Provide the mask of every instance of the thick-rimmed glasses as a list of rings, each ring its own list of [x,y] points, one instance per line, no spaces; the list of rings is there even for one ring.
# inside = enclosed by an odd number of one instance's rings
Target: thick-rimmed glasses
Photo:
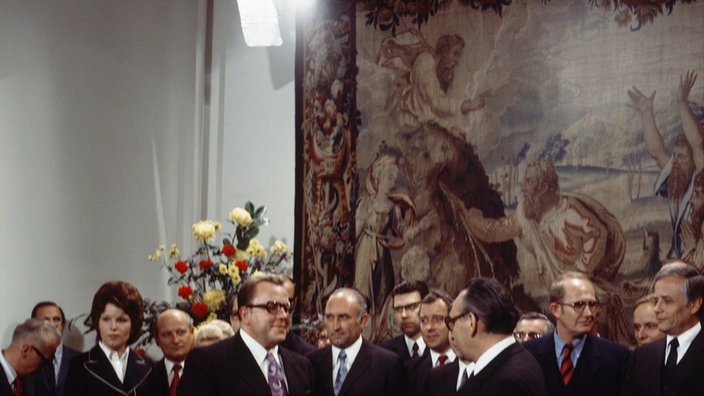
[[[283,303],[273,301],[269,301],[264,304],[255,304],[247,305],[247,307],[255,308],[259,308],[266,309],[269,314],[276,315],[281,309],[285,314],[289,314],[293,308],[289,302]]]
[[[457,320],[469,314],[469,312],[465,312],[454,317],[449,316],[445,317],[445,324],[450,331],[452,331],[455,323]]]
[[[538,332],[513,332],[513,335],[516,340],[530,340],[534,339],[541,338],[543,334]]]
[[[29,345],[37,354],[41,359],[42,361],[42,367],[44,367],[52,364],[53,359],[53,355],[51,358],[46,357],[38,348],[33,345]]]
[[[428,316],[424,316],[420,317],[420,322],[422,325],[426,325],[431,323],[435,325],[442,324],[446,323],[445,322],[446,316],[438,315],[433,315],[429,317]]]
[[[403,306],[393,307],[394,312],[397,314],[401,314],[404,310],[408,312],[413,312],[418,310],[421,304],[421,302],[419,301],[414,303],[408,304]]]
[[[600,303],[595,300],[589,300],[585,301],[580,300],[570,303],[558,303],[559,305],[572,307],[575,311],[575,312],[580,314],[584,312],[585,308],[588,306],[590,309],[590,311],[594,311],[600,308]]]

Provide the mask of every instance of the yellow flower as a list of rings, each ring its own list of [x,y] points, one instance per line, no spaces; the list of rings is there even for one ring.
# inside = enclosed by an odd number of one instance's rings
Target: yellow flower
[[[227,265],[223,264],[220,264],[219,267],[219,273],[223,275],[227,275],[228,274],[228,270]]]
[[[172,245],[168,253],[168,257],[170,258],[179,257],[180,255],[180,251],[177,246],[176,244],[172,244]]]
[[[282,241],[278,240],[271,246],[270,250],[272,254],[279,253],[288,253],[289,251],[288,247]]]
[[[249,257],[249,256],[245,251],[237,249],[235,256],[231,257],[231,261],[234,262],[241,261],[247,261]]]
[[[157,249],[153,255],[148,256],[148,260],[151,261],[157,261],[161,256],[161,251],[164,249]]]
[[[204,323],[207,323],[212,321],[216,319],[218,319],[217,314],[215,312],[211,312],[206,319]]]
[[[236,267],[232,266],[235,268],[235,271],[231,271],[230,274],[232,282],[236,285],[240,283],[241,282],[241,278],[239,272]]]
[[[229,219],[234,222],[238,225],[244,227],[248,227],[252,222],[251,214],[242,208],[234,208],[229,214]]]
[[[225,301],[226,297],[224,291],[219,289],[213,289],[208,291],[203,294],[203,303],[205,303],[212,312],[220,308]]]
[[[257,270],[258,271],[253,272],[250,276],[250,278],[256,278],[270,275],[265,272]]]
[[[200,221],[194,224],[193,225],[193,234],[196,239],[204,243],[209,240],[215,240],[215,233],[219,231],[222,225],[218,222],[210,220],[206,220],[204,221]]]
[[[264,248],[260,243],[259,241],[255,239],[251,239],[249,245],[246,250],[248,255],[262,258],[266,258],[267,256],[266,250]]]

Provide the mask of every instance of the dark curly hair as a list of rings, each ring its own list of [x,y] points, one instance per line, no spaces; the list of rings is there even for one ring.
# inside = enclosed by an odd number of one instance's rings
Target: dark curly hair
[[[131,344],[137,341],[141,334],[142,325],[144,320],[143,300],[139,292],[135,287],[128,283],[123,281],[110,281],[102,285],[95,294],[93,300],[90,314],[91,322],[91,329],[96,331],[97,335],[96,340],[100,340],[100,334],[98,327],[100,317],[105,310],[106,304],[111,303],[125,311],[130,318],[131,323],[130,336],[127,344]]]

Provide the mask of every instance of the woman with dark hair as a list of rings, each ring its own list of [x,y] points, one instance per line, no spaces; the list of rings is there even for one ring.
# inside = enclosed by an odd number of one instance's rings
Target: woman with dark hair
[[[91,330],[96,330],[97,345],[90,350],[74,358],[71,362],[66,381],[65,394],[74,396],[111,395],[126,395],[133,396],[153,394],[150,378],[151,363],[129,349],[128,345],[136,341],[139,337],[143,321],[143,300],[138,290],[129,283],[121,281],[112,281],[102,285],[94,296],[90,314]]]

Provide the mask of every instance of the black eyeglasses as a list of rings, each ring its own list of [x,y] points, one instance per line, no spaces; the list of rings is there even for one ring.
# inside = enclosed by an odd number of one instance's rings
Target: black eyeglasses
[[[51,358],[51,359],[46,357],[38,348],[33,345],[29,345],[37,354],[41,359],[43,364],[42,363],[42,367],[47,366],[52,364],[53,358],[53,354]]]
[[[259,308],[266,309],[269,314],[276,315],[281,309],[286,315],[290,313],[292,309],[291,303],[282,303],[273,301],[269,301],[265,304],[247,305],[247,307],[255,308]]]
[[[450,331],[452,331],[455,323],[457,320],[469,314],[469,312],[467,312],[458,315],[454,317],[449,316],[445,317],[444,322],[445,320],[445,324]]]
[[[419,302],[421,301],[409,304],[403,306],[393,307],[394,312],[398,314],[401,314],[405,309],[407,312],[416,311],[419,309],[421,302]]]
[[[542,333],[534,332],[514,332],[513,335],[517,340],[525,340],[541,338],[542,337]]]
[[[591,311],[596,310],[600,308],[600,303],[595,300],[584,301],[580,300],[570,303],[558,303],[559,305],[572,307],[576,312],[581,314],[585,309],[588,305]]]

